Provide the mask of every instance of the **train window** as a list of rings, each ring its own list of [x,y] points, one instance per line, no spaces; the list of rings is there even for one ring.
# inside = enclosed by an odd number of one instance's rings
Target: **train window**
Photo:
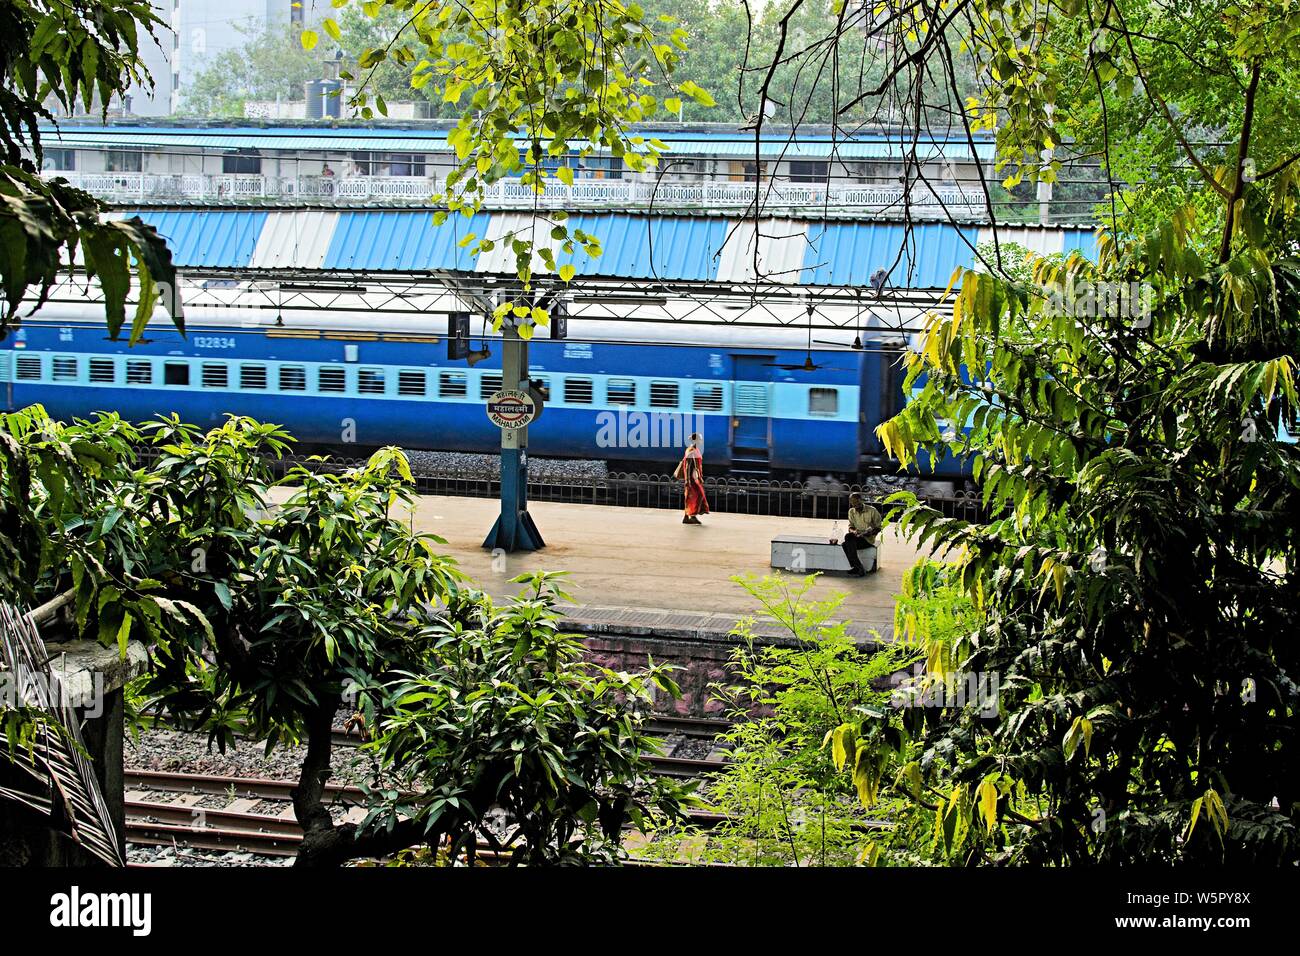
[[[344,392],[346,385],[346,369],[338,366],[327,366],[318,369],[318,390],[322,392]]]
[[[205,363],[201,367],[201,385],[206,388],[226,388],[228,384],[228,369],[225,364]]]
[[[385,372],[381,369],[358,369],[358,392],[365,394],[385,394]]]
[[[284,391],[305,391],[307,386],[306,369],[302,366],[282,366],[279,370],[279,390]]]
[[[126,365],[126,384],[152,384],[152,366],[149,361],[139,360],[127,360]]]
[[[267,389],[267,370],[265,366],[259,365],[245,365],[240,367],[240,387],[244,389]]]
[[[59,381],[76,380],[78,373],[78,361],[76,357],[68,356],[53,356],[52,361],[52,379]]]
[[[693,391],[693,411],[720,411],[723,406],[722,386],[718,384],[704,383],[695,383]]]
[[[426,391],[426,373],[421,370],[400,370],[398,376],[398,395],[405,395],[424,396]]]
[[[833,388],[811,388],[809,392],[809,406],[808,410],[810,415],[833,416],[838,413],[838,390]]]
[[[607,404],[633,405],[636,401],[636,382],[631,379],[610,379],[607,383]]]
[[[467,382],[467,374],[463,372],[456,372],[444,371],[439,374],[439,396],[447,398],[454,397],[466,397],[468,393]]]
[[[113,360],[106,358],[90,358],[88,363],[89,367],[89,380],[93,383],[114,383],[116,378],[116,368]]]
[[[165,362],[164,367],[164,384],[176,386],[188,386],[190,382],[190,371],[188,363],[180,362]]]
[[[675,408],[679,405],[679,387],[677,382],[652,382],[650,386],[650,407]]]
[[[502,388],[503,379],[501,374],[493,373],[483,373],[480,383],[480,398],[486,400]]]
[[[593,384],[590,379],[580,378],[568,378],[564,381],[563,390],[564,401],[568,403],[581,404],[591,404],[593,400]]]
[[[21,380],[38,380],[41,376],[41,357],[37,355],[19,355],[17,359],[16,377]]]

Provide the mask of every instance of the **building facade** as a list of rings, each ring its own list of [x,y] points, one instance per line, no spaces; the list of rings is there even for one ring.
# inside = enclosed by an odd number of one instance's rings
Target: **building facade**
[[[748,131],[714,124],[646,127],[638,131],[662,141],[667,151],[657,168],[637,174],[605,150],[556,158],[546,165],[573,169],[572,186],[552,179],[542,197],[516,178],[493,183],[486,198],[488,206],[631,207],[722,209],[749,206],[757,200],[767,209],[848,209],[866,215],[975,219],[985,214],[981,177],[990,177],[994,146],[991,139],[914,141],[910,132],[880,129],[848,137],[824,127],[766,130],[759,144]],[[454,167],[454,151],[447,144],[448,121],[358,123],[273,121],[265,125],[169,122],[151,124],[125,120],[106,124],[70,120],[45,134],[46,170],[110,201],[122,203],[424,203],[445,189],[446,176]]]
[[[274,26],[302,20],[303,0],[151,0],[155,12],[169,28],[159,30],[153,39],[144,38],[141,47],[142,60],[153,79],[152,89],[137,86],[128,91],[127,113],[145,117],[168,116],[183,109],[185,90],[196,74],[221,53],[242,47],[250,37]]]

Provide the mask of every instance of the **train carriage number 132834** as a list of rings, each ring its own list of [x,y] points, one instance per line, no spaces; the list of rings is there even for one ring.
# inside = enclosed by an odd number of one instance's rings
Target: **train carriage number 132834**
[[[234,337],[221,336],[196,336],[194,339],[194,347],[202,349],[232,349],[236,346]]]

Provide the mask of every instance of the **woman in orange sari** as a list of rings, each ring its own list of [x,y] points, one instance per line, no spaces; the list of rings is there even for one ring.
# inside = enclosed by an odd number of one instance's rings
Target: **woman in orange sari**
[[[700,525],[699,515],[709,513],[703,478],[703,461],[700,446],[702,440],[698,432],[691,435],[682,460],[673,475],[684,480],[685,500],[685,515],[682,523]]]

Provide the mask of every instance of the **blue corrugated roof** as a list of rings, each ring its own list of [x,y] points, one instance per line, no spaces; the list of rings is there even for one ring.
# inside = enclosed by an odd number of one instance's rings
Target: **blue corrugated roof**
[[[974,260],[972,249],[977,244],[978,226],[956,227],[946,223],[914,224],[909,235],[904,224],[880,222],[842,222],[808,225],[809,247],[805,255],[802,282],[806,284],[838,286],[865,286],[878,268],[891,269],[889,284],[894,287],[927,288],[946,288],[957,265],[970,266]]]
[[[942,223],[914,224],[910,231],[898,221],[804,221],[808,241],[799,281],[811,285],[865,287],[877,268],[891,269],[891,288],[945,288],[958,265],[971,266],[980,227]],[[599,238],[603,254],[595,259],[579,249],[570,260],[580,276],[699,282],[717,281],[720,265],[719,251],[737,220],[720,216],[679,214],[583,213],[569,216],[569,225]],[[485,212],[467,218],[456,214],[437,227],[429,210],[350,210],[341,212],[319,269],[412,272],[443,270],[468,273],[496,266],[476,260],[460,243],[471,233],[481,238],[489,234],[493,217]],[[138,213],[166,238],[180,267],[248,268],[268,221],[267,212],[254,210],[196,210],[152,209]],[[1078,247],[1085,255],[1096,256],[1092,231],[1071,225],[1058,228],[1067,251]],[[281,261],[274,247],[277,231],[266,233],[263,262]],[[783,220],[778,234],[797,233],[796,220]],[[299,244],[303,237],[290,229],[280,230]]]
[[[584,214],[570,216],[568,227],[592,234],[601,241],[602,255],[594,259],[579,249],[570,260],[580,275],[595,275],[625,278],[659,278],[689,281],[711,281],[716,277],[719,263],[717,255],[731,223],[727,220],[713,217],[658,216],[652,217],[624,214]]]
[[[391,271],[452,270],[471,272],[474,268],[474,257],[458,244],[471,232],[480,238],[485,235],[490,217],[486,214],[477,214],[467,219],[459,214],[450,216],[441,226],[434,226],[431,212],[413,211],[350,211],[341,213],[333,237],[322,264],[322,269],[369,269]]]
[[[1063,251],[1068,255],[1071,251],[1078,250],[1087,258],[1095,262],[1098,256],[1097,237],[1094,229],[1066,228],[1064,232]]]
[[[185,211],[146,210],[127,214],[138,214],[147,223],[154,226],[165,239],[177,266],[200,267],[237,267],[248,266],[267,217],[265,211]]]

